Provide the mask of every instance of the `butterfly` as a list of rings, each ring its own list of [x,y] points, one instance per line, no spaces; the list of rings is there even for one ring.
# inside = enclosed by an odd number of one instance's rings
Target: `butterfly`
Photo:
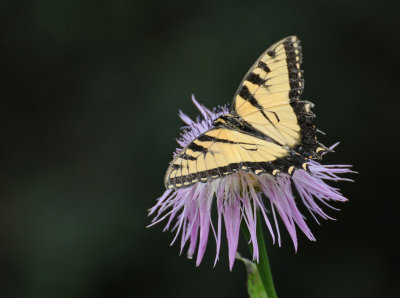
[[[301,70],[302,56],[300,41],[296,36],[289,36],[277,42],[268,48],[256,61],[245,76],[235,94],[230,113],[221,116],[214,120],[212,128],[200,135],[179,152],[171,162],[165,176],[165,188],[174,189],[187,187],[199,182],[205,183],[240,171],[244,171],[258,175],[268,174],[273,175],[287,174],[292,175],[296,169],[308,170],[307,161],[311,159],[319,159],[324,151],[330,150],[317,141],[316,134],[318,130],[313,123],[314,115],[311,111],[313,104],[300,98],[304,88],[303,70]]]

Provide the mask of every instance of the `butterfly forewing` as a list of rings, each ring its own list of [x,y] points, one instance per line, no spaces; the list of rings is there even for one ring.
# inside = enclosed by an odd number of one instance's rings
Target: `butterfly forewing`
[[[303,89],[304,84],[300,68],[301,58],[301,49],[299,40],[294,35],[281,40],[273,45],[260,56],[246,75],[239,87],[234,99],[233,106],[236,114],[255,128],[281,145],[294,146],[300,142],[300,128],[297,117],[291,102],[298,99]]]
[[[165,183],[167,188],[176,188],[188,186],[200,181],[207,181],[231,174],[240,170],[258,172],[271,172],[272,169],[271,162],[288,155],[288,151],[281,146],[236,130],[223,127],[208,131],[196,139],[179,153],[172,162],[166,174]]]

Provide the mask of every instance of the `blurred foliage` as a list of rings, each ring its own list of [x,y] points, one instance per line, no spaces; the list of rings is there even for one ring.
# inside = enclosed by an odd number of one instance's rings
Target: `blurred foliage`
[[[0,176],[0,297],[246,297],[245,269],[236,265],[232,273],[228,270],[226,247],[222,247],[221,262],[212,268],[215,246],[210,242],[203,264],[198,268],[179,253],[179,247],[168,247],[173,235],[162,232],[162,226],[148,229],[147,210],[164,191],[163,176],[176,144],[174,140],[181,125],[177,116],[178,108],[195,117],[196,113],[189,96],[194,92],[200,101],[210,107],[230,102],[238,84],[252,63],[265,48],[282,37],[295,33],[303,42],[306,87],[303,98],[315,102],[316,123],[328,135],[320,139],[328,145],[341,140],[337,153],[326,156],[326,163],[351,163],[360,174],[355,177],[358,183],[338,185],[350,199],[341,212],[329,211],[338,222],[323,222],[320,227],[305,213],[318,240],[313,244],[302,237],[297,255],[284,231],[282,249],[271,243],[269,250],[277,291],[280,297],[388,297],[397,295],[397,269],[392,260],[397,256],[398,164],[394,143],[397,135],[399,46],[399,9],[394,1],[257,1],[98,1],[2,0],[0,4],[1,101],[0,116],[2,138]],[[239,251],[247,251],[244,242]]]
[[[238,260],[243,262],[246,268],[247,274],[247,290],[250,298],[268,298],[260,276],[260,274],[257,268],[257,265],[251,261],[245,258],[241,257],[239,253],[237,253],[236,258]]]

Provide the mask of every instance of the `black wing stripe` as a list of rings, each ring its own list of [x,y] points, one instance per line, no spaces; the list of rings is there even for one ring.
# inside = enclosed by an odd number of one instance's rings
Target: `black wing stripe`
[[[185,153],[184,152],[181,156],[180,154],[180,158],[188,160],[193,160],[191,161],[197,160],[197,158],[193,156],[189,155]]]
[[[258,63],[258,67],[265,71],[267,73],[271,72],[270,68],[267,66],[267,64],[262,61],[259,61]]]
[[[240,88],[239,94],[242,98],[246,100],[252,105],[258,109],[261,113],[270,123],[270,124],[274,126],[273,122],[269,119],[269,118],[264,112],[264,108],[259,104],[257,100],[249,91],[248,87],[244,85]]]
[[[252,72],[250,72],[245,78],[245,80],[250,82],[256,85],[260,86],[265,84],[267,80],[266,79],[262,79],[259,75]]]
[[[191,151],[205,153],[207,152],[207,148],[197,144],[194,142],[193,142],[186,148],[191,150],[193,150]]]
[[[252,145],[254,144],[243,142],[237,142],[225,139],[221,139],[216,137],[214,137],[204,134],[205,135],[201,135],[198,139],[199,141],[208,142],[208,141],[215,142],[224,143],[235,144],[248,145]]]

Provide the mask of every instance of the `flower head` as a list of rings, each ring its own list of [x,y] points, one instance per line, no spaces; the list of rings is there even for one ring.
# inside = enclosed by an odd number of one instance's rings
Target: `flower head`
[[[321,203],[330,207],[329,202],[334,201],[344,202],[348,200],[336,189],[325,183],[330,180],[337,181],[341,180],[352,181],[337,175],[352,172],[347,165],[323,165],[313,160],[308,160],[309,172],[301,169],[295,170],[292,176],[281,172],[275,176],[268,174],[257,175],[242,171],[204,183],[198,182],[186,188],[166,190],[154,207],[150,209],[149,215],[155,215],[151,225],[155,224],[163,220],[168,220],[164,230],[171,229],[176,232],[173,243],[180,237],[181,253],[186,243],[189,242],[188,257],[192,259],[197,247],[196,265],[200,264],[205,252],[210,230],[214,236],[217,245],[215,263],[219,260],[222,226],[225,227],[228,245],[230,269],[233,267],[239,239],[239,232],[242,221],[246,224],[250,234],[251,243],[253,248],[253,260],[258,261],[259,255],[256,233],[257,214],[261,214],[267,226],[273,241],[281,244],[280,232],[277,219],[279,215],[288,232],[297,251],[298,241],[296,226],[311,240],[315,239],[297,206],[300,200],[318,223],[316,215],[324,219],[333,219],[320,208]],[[213,127],[213,121],[217,118],[228,113],[228,107],[219,107],[212,111],[200,104],[192,97],[193,102],[199,110],[202,116],[193,121],[181,111],[179,115],[186,125],[178,142],[182,149],[201,134]],[[211,217],[211,209],[214,201],[217,209],[218,216],[214,223]],[[294,185],[300,197],[295,197],[292,190]]]

